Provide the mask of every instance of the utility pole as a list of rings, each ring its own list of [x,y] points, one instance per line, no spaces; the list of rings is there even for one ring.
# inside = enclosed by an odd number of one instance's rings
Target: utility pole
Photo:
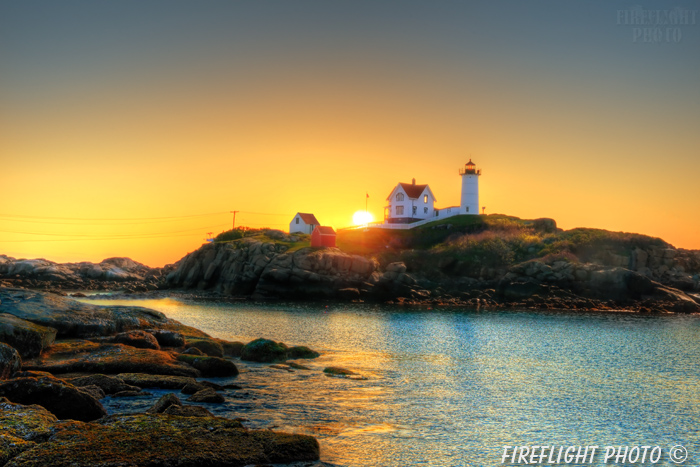
[[[233,219],[232,230],[235,229],[235,221],[236,213],[240,212],[238,211],[231,211],[229,212],[233,214]]]

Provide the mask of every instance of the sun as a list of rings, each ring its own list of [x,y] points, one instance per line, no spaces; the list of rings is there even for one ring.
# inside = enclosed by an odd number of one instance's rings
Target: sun
[[[367,211],[361,210],[354,213],[353,218],[353,225],[362,225],[367,224],[373,221],[374,219],[371,213]]]

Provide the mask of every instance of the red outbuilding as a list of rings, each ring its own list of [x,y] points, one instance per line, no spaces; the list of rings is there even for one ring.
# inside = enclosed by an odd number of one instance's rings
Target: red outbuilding
[[[336,247],[336,234],[332,227],[326,226],[317,226],[313,231],[311,235],[311,247]]]

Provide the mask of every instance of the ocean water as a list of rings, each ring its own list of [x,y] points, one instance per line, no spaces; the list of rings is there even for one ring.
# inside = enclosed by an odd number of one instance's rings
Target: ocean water
[[[510,312],[347,305],[252,304],[208,303],[161,299],[157,300],[89,300],[93,303],[142,305],[164,312],[167,316],[221,338],[248,342],[261,336],[294,345],[306,345],[323,353],[319,359],[300,361],[312,370],[284,371],[262,364],[236,362],[241,370],[239,377],[213,381],[238,384],[243,389],[227,391],[225,405],[204,404],[218,415],[244,418],[246,426],[310,434],[320,439],[322,460],[338,466],[468,466],[523,465],[502,460],[505,446],[601,446],[598,456],[576,465],[604,465],[604,446],[660,446],[662,454],[657,464],[636,462],[616,465],[675,465],[669,458],[669,449],[679,444],[687,448],[688,458],[682,465],[700,465],[700,316],[641,316],[629,314]],[[152,398],[133,400],[104,399],[110,412],[146,409],[163,391],[155,391]],[[355,379],[324,376],[322,369],[333,364],[359,373]]]

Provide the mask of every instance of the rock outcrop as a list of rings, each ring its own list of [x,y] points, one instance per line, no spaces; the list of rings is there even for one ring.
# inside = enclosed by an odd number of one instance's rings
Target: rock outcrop
[[[0,254],[0,281],[4,281],[11,285],[31,288],[77,290],[94,290],[119,289],[133,291],[155,290],[162,274],[162,268],[152,268],[127,258],[108,258],[99,263],[82,262],[78,263],[57,263],[43,259],[17,259]]]
[[[116,415],[104,418],[93,424],[78,423],[65,426],[46,441],[35,445],[10,460],[8,467],[36,467],[49,465],[57,467],[93,467],[123,465],[135,466],[140,465],[194,467],[206,465],[237,466],[317,460],[319,456],[318,442],[310,436],[279,433],[267,430],[261,431],[246,430],[238,421],[215,417],[184,417],[161,414],[142,414],[138,415]]]
[[[336,248],[313,249],[305,248],[292,252],[286,252],[288,246],[251,239],[234,244],[212,244],[204,246],[180,260],[166,278],[167,286],[174,287],[207,289],[226,295],[239,295],[257,298],[332,298],[347,295],[350,289],[359,297],[370,293],[374,286],[372,276],[378,266],[378,262],[356,255],[349,255]]]
[[[4,397],[13,402],[25,405],[41,405],[60,419],[70,419],[84,421],[96,420],[106,415],[106,411],[99,401],[90,394],[60,379],[49,376],[25,377],[16,378],[0,383],[0,397]]]

